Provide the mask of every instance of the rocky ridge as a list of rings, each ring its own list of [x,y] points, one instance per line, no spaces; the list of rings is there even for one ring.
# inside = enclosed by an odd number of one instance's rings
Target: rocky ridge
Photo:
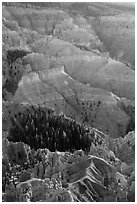
[[[106,40],[106,34],[101,26],[105,27],[108,16],[110,16],[107,29],[111,34],[111,20],[115,24],[115,16],[119,19],[119,23],[116,27],[120,26],[120,22],[125,22],[124,12],[131,13],[131,19],[129,19],[129,24],[133,23],[133,10],[122,6],[110,5],[105,3],[77,4],[50,3],[46,4],[7,3],[3,5],[2,38],[3,42],[2,47],[2,63],[3,107],[3,120],[2,145],[3,149],[2,170],[2,181],[3,201],[30,202],[75,202],[110,202],[117,201],[130,202],[135,200],[135,105],[134,103],[135,95],[134,91],[135,87],[134,69],[131,64],[134,64],[134,50],[126,57],[132,46],[128,47],[124,40],[128,37],[129,31],[122,38],[121,43],[123,51],[119,50],[119,45],[113,46],[114,39],[112,37],[112,47]],[[101,24],[99,31],[97,24]],[[116,37],[117,42],[121,37]],[[131,38],[133,42],[134,33]],[[133,26],[129,25],[133,31]],[[124,27],[121,32],[125,32]],[[115,36],[119,33],[115,31]],[[125,59],[130,63],[128,64]]]
[[[54,112],[50,109],[45,110],[45,108],[26,105],[16,105],[16,114],[13,116],[13,111],[15,107],[10,104],[9,108],[5,106],[6,110],[11,110],[4,125],[10,124],[9,125],[10,132],[6,134],[7,126],[3,127],[3,191],[5,191],[3,198],[6,201],[62,201],[113,201],[128,201],[128,199],[133,199],[131,187],[133,185],[134,179],[132,175],[134,171],[134,155],[135,148],[134,137],[134,133],[129,133],[124,139],[120,138],[114,140],[96,130],[86,126],[82,126],[71,119],[67,118],[63,115],[59,116],[53,113]],[[49,128],[47,131],[45,139],[51,139],[47,142],[42,143],[43,139],[41,137],[45,133],[39,134],[38,128],[39,130],[38,122],[34,121],[35,129],[31,124],[31,129],[30,136],[27,132],[27,125],[24,129],[22,121],[28,115],[28,120],[32,123],[32,117],[40,119],[39,114],[48,114],[46,117],[52,130],[49,134]],[[58,136],[57,132],[52,133],[58,118],[59,122],[57,126],[60,133]],[[59,128],[62,128],[61,121],[67,125],[64,130],[62,129],[62,136]],[[126,158],[122,153],[125,148],[127,149]],[[36,134],[31,132],[35,130],[37,130]],[[64,138],[58,143],[60,137]],[[28,142],[33,139],[33,144]],[[50,147],[50,140],[53,143]],[[57,136],[52,138],[52,134]],[[77,144],[74,142],[80,140]],[[30,112],[33,116],[29,116]],[[16,130],[12,131],[16,126]],[[77,135],[77,139],[73,138]],[[51,153],[47,148],[51,149]],[[16,132],[20,129],[20,132]],[[124,189],[124,195],[122,193]],[[32,139],[30,138],[35,135]],[[42,113],[42,108],[44,112]],[[50,138],[48,136],[50,133]],[[55,150],[53,144],[55,145]],[[83,148],[83,150],[78,149]]]

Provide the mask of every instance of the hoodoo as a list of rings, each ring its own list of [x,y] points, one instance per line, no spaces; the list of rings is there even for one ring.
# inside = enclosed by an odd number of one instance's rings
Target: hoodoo
[[[2,202],[135,202],[135,7],[134,3],[86,2],[3,2],[2,7],[2,128]]]

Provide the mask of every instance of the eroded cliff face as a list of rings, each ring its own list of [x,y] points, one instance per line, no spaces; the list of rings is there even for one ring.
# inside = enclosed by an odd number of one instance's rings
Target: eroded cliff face
[[[133,8],[127,9],[124,5],[119,6],[102,3],[72,4],[55,3],[44,4],[8,3],[3,6],[2,35],[2,77],[3,99],[3,135],[2,145],[3,149],[2,170],[2,179],[3,201],[52,202],[92,202],[135,201],[135,106],[134,102],[135,98],[134,43],[134,13]],[[127,28],[121,28],[121,22],[130,27],[131,32]],[[131,17],[126,24],[127,16]],[[111,22],[116,30],[112,29]],[[130,38],[131,45],[127,42]],[[116,26],[117,18],[119,20]],[[108,28],[106,23],[108,20]]]
[[[65,12],[43,10],[43,14],[40,14],[39,10],[35,9],[30,9],[20,8],[21,12],[14,12],[14,7],[3,7],[3,16],[5,17],[3,21],[4,27],[3,37],[3,41],[6,46],[7,50],[9,46],[12,47],[22,47],[29,50],[31,52],[36,52],[28,55],[24,60],[26,65],[29,64],[33,71],[43,70],[60,66],[65,65],[65,70],[69,75],[77,80],[82,83],[90,84],[90,86],[94,87],[103,88],[121,97],[126,97],[129,99],[134,100],[134,70],[131,70],[131,68],[121,63],[111,59],[109,56],[104,58],[105,55],[102,56],[102,53],[106,53],[106,51],[99,51],[102,45],[94,31],[93,27],[88,24],[84,18],[86,24],[82,25],[83,19],[79,19],[80,22],[68,16],[66,16]],[[20,23],[18,27],[19,19],[23,21],[22,15],[27,16],[26,12],[31,14],[30,15],[25,22],[29,22],[33,24],[29,18],[33,19],[33,13],[39,16],[42,22],[41,15],[49,16],[50,14],[50,19],[56,20],[56,15],[61,16],[57,23],[55,20],[55,26],[58,26],[59,21],[61,28],[61,30],[65,29],[64,26],[69,26],[69,24],[66,20],[66,24],[60,19],[70,19],[69,21],[74,27],[77,22],[77,30],[81,29],[81,27],[90,33],[90,32],[94,33],[95,38],[91,35],[90,39],[95,43],[100,42],[99,48],[92,48],[86,51],[80,49],[86,45],[79,43],[79,48],[77,48],[75,43],[70,40],[63,39],[59,36],[53,33],[45,35],[40,34],[36,26],[31,26],[23,28]],[[48,20],[48,23],[53,27],[53,23]],[[83,32],[82,36],[87,39],[86,35]],[[14,21],[11,21],[12,14],[14,17]],[[72,38],[76,38],[72,31]],[[7,14],[7,9],[9,13],[10,19]],[[71,26],[67,29],[71,31]],[[44,26],[39,23],[37,24],[42,26]],[[44,23],[49,26],[46,22]],[[37,22],[37,19],[34,21]]]
[[[47,70],[36,71],[32,71],[33,69],[32,65],[24,62],[21,58],[28,53],[26,50],[12,50],[7,50],[7,58],[3,61],[5,69],[3,69],[3,77],[5,81],[3,83],[3,98],[7,100],[11,96],[6,93],[9,92],[13,97],[12,101],[19,102],[25,102],[33,104],[46,104],[52,108],[58,113],[62,111],[68,116],[70,116],[77,120],[82,122],[86,122],[98,129],[114,137],[124,136],[127,132],[128,127],[129,127],[132,120],[131,115],[127,114],[123,108],[119,108],[117,104],[121,99],[111,93],[99,88],[90,87],[79,82],[68,75],[65,71],[64,66],[56,67],[49,69],[49,65],[47,63]],[[38,55],[34,55],[32,59],[37,61]],[[12,58],[12,61],[9,59],[16,54],[16,59]],[[34,67],[38,67],[37,63]],[[39,63],[42,61],[39,58]]]
[[[87,155],[82,151],[74,151],[74,153],[66,152],[51,152],[46,149],[31,150],[26,144],[23,149],[19,151],[18,147],[23,143],[14,143],[9,142],[7,150],[10,153],[7,161],[5,155],[3,158],[3,170],[5,167],[6,172],[3,172],[3,191],[6,191],[3,195],[4,201],[28,201],[26,202],[43,201],[47,202],[50,201],[66,201],[88,202],[111,201],[129,201],[134,199],[133,196],[134,192],[133,188],[134,178],[133,174],[135,173],[131,169],[127,180],[127,174],[123,175],[118,168],[126,166],[122,162],[118,164],[118,159],[114,155],[114,153],[109,155],[107,149],[106,151],[107,159],[106,157],[107,162],[103,159],[96,156]],[[25,163],[20,163],[20,158],[27,159]],[[13,160],[13,156],[11,158],[11,151],[12,151],[12,155],[15,155],[16,160]],[[11,149],[11,145],[13,146],[12,150]]]
[[[31,73],[23,77],[13,98],[14,102],[25,102],[30,103],[41,104],[45,103],[52,108],[58,113],[62,111],[68,116],[70,116],[81,122],[86,122],[96,128],[106,133],[111,135],[111,137],[117,137],[126,135],[128,125],[130,120],[130,116],[125,113],[122,108],[120,110],[117,104],[120,99],[111,93],[101,89],[97,88],[88,87],[78,82],[65,73],[63,67],[52,69],[48,71],[43,71],[36,73]],[[71,116],[70,108],[75,111]],[[65,100],[65,105],[63,104]]]
[[[92,201],[126,201],[134,199],[134,190],[133,186],[134,182],[134,178],[132,175],[134,171],[134,159],[135,151],[134,132],[131,132],[124,138],[113,139],[102,133],[94,128],[89,128],[85,125],[82,125],[63,115],[56,115],[53,110],[45,107],[37,106],[26,104],[21,105],[13,103],[5,102],[3,106],[4,113],[3,118],[3,191],[4,193],[3,197],[4,201],[74,201]],[[126,155],[122,153],[126,150]]]

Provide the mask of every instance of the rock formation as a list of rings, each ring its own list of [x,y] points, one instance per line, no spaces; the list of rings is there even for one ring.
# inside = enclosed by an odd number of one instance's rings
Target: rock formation
[[[2,196],[3,202],[135,202],[135,83],[134,28],[134,8],[133,4],[101,3],[93,2],[89,3],[37,2],[24,3],[4,2],[2,8],[2,133]]]

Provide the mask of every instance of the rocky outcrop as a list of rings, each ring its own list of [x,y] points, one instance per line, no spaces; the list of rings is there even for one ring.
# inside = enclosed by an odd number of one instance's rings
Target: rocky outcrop
[[[127,134],[129,135],[126,135],[123,141],[123,143],[121,143],[119,147],[117,152],[118,154],[118,156],[121,160],[130,165],[133,164],[134,166],[135,160],[135,134],[134,132],[130,132],[130,133]]]
[[[117,103],[120,99],[113,94],[102,89],[89,87],[78,82],[65,73],[64,69],[60,67],[46,71],[42,71],[38,73],[31,73],[23,77],[15,94],[13,100],[16,102],[25,102],[30,103],[41,104],[45,103],[52,108],[54,108],[56,113],[63,111],[65,115],[72,117],[78,121],[85,122],[102,131],[107,134],[110,134],[111,137],[117,137],[122,136],[122,137],[126,134],[127,128],[129,124],[130,118],[123,110],[119,109]],[[52,100],[48,101],[47,102],[47,98]],[[48,94],[50,90],[50,95]]]
[[[125,98],[120,98],[122,99],[118,102],[118,106],[126,113],[130,116],[130,122],[127,128],[127,133],[131,131],[135,130],[135,102],[127,99]]]
[[[92,202],[107,201],[118,201],[118,199],[123,201],[127,201],[127,197],[122,194],[121,188],[117,186],[119,182],[126,193],[127,191],[127,186],[129,189],[128,194],[131,200],[130,192],[133,192],[133,188],[134,178],[133,174],[131,175],[127,185],[127,181],[123,175],[117,172],[116,168],[112,165],[111,165],[103,159],[92,155],[87,155],[82,151],[75,151],[73,154],[68,152],[57,152],[53,153],[46,149],[40,149],[36,151],[32,150],[27,151],[27,161],[24,166],[23,162],[19,164],[14,163],[14,166],[11,165],[9,172],[11,172],[11,177],[6,169],[6,177],[10,181],[5,180],[5,176],[3,174],[3,186],[5,183],[5,193],[3,196],[4,201],[32,201],[30,202],[43,201],[47,202],[50,201],[66,201]],[[25,170],[28,174],[30,171],[30,176],[25,175]],[[19,172],[22,172],[21,175],[17,174],[17,168]],[[11,164],[11,160],[9,160],[10,165]],[[5,163],[2,164],[5,166]]]
[[[15,11],[14,7],[10,7],[8,12],[4,6],[3,17],[4,15],[3,23],[5,30],[9,34],[15,32],[19,34],[20,40],[19,44],[15,45],[11,45],[12,49],[8,49],[7,55],[4,59],[5,63],[3,71],[3,100],[13,100],[16,102],[25,102],[33,104],[45,104],[50,107],[55,109],[56,113],[64,112],[66,116],[70,116],[80,122],[85,122],[94,127],[113,137],[123,137],[129,131],[134,130],[134,119],[132,115],[123,104],[113,93],[120,97],[125,97],[134,100],[134,70],[132,70],[127,66],[110,58],[107,58],[97,52],[92,48],[91,52],[82,50],[75,46],[77,43],[73,43],[66,39],[60,37],[60,35],[69,36],[64,33],[69,33],[69,29],[78,30],[90,33],[90,36],[94,43],[98,41],[94,31],[92,30],[87,21],[83,19],[75,20],[75,17],[70,18],[69,14],[55,10],[44,10],[41,15],[37,9],[32,10],[31,16],[29,7],[27,9],[20,7],[20,12]],[[34,25],[43,21],[43,16],[46,16],[47,20],[47,28],[49,25],[49,31],[53,26],[53,31],[52,35],[45,35],[39,34],[39,27],[45,26],[42,24]],[[26,11],[36,22],[30,22],[29,18],[24,16]],[[16,22],[11,23],[9,17],[15,17]],[[72,38],[79,37],[78,35],[71,32]],[[3,40],[4,46],[8,46],[9,43],[5,40]],[[9,63],[9,56],[11,56],[14,61]],[[110,91],[111,96],[108,97],[108,92],[103,90],[104,89]],[[57,70],[64,66],[64,70],[59,72]],[[47,75],[47,71],[53,73],[46,78]],[[90,41],[87,37],[80,38],[82,39]],[[33,13],[37,14],[36,20]],[[53,21],[50,21],[51,13]],[[22,49],[18,49],[14,47],[22,47]],[[119,100],[122,105],[118,106]],[[21,27],[24,25],[26,29]],[[17,25],[20,21],[20,26]],[[57,35],[59,39],[56,38]]]
[[[107,189],[109,184],[111,183],[114,178],[115,180],[115,172],[113,168],[103,160],[96,157],[90,157],[81,162],[76,164],[68,165],[66,169],[66,175],[68,183],[70,183],[70,188],[73,195],[75,197],[80,201],[92,201],[90,202],[99,201],[104,201],[111,194],[111,200],[112,202],[112,199],[116,199],[112,197],[116,195],[112,195],[112,191]]]
[[[126,13],[120,13],[119,15],[111,16],[101,16],[100,18],[94,19],[91,20],[92,24],[94,27],[100,40],[104,43],[104,45],[109,52],[110,52],[111,56],[126,63],[127,64],[131,64],[131,66],[135,67],[135,51],[134,47],[135,39],[134,34],[135,36],[134,28],[135,30],[134,8],[131,12],[124,14]],[[125,26],[121,29],[120,29],[122,24],[122,26]],[[119,18],[119,22],[118,20]],[[129,43],[130,41],[130,45]]]
[[[132,167],[132,164],[134,169],[135,157],[135,132],[133,131],[131,132],[130,132],[123,138],[111,139],[113,138],[106,138],[106,143],[109,149],[111,149],[121,161],[126,163],[127,165],[131,165]]]
[[[43,180],[34,178],[24,182],[23,182],[17,186],[17,195],[19,195],[20,196],[16,199],[20,202],[45,202],[60,202],[58,201],[65,202],[72,202],[73,200],[70,193],[67,189],[59,188],[58,189],[57,184],[56,182],[56,187],[54,187],[54,181],[50,181],[49,179],[45,179]]]
[[[135,94],[134,62],[134,48],[133,43],[134,9],[128,5],[104,3],[55,3],[51,2],[35,3],[10,3],[3,3],[2,36],[2,83],[3,93],[2,134],[2,198],[4,202],[128,202],[135,201],[135,106],[134,102]],[[126,40],[130,38],[130,47]],[[118,29],[113,30],[111,25]],[[102,30],[102,24],[106,29]],[[125,21],[128,15],[129,19]]]
[[[54,68],[58,63],[61,65],[65,65],[67,71],[71,76],[83,83],[89,83],[91,86],[106,89],[116,94],[120,97],[126,97],[129,99],[134,100],[135,96],[134,91],[134,86],[135,82],[134,77],[134,71],[130,67],[118,62],[110,57],[101,57],[102,53],[106,54],[106,50],[103,50],[103,45],[100,41],[94,30],[94,26],[88,24],[87,19],[83,24],[83,19],[79,18],[79,22],[76,17],[71,17],[63,11],[55,10],[50,11],[43,9],[41,15],[37,9],[32,9],[31,14],[29,13],[31,9],[20,7],[20,13],[14,10],[14,6],[9,8],[10,17],[13,16],[17,21],[21,27],[26,27],[26,29],[16,28],[16,26],[10,26],[9,17],[7,14],[6,8],[3,8],[3,16],[7,19],[3,21],[4,26],[7,26],[9,30],[8,33],[16,32],[20,37],[25,46],[28,46],[31,51],[44,54],[48,57],[56,57],[58,62],[54,62]],[[80,49],[76,48],[76,46],[80,48],[80,46],[87,47],[91,52],[84,51]],[[47,34],[48,34],[45,38],[37,33]],[[43,25],[43,18],[46,19],[46,23]],[[29,18],[25,16],[25,12],[28,13]],[[82,55],[87,55],[86,58],[81,56]],[[44,68],[41,63],[40,68]],[[73,51],[73,57],[70,55]],[[5,39],[5,43],[9,44]],[[126,53],[128,48],[125,48]],[[45,62],[44,58],[42,61]]]

